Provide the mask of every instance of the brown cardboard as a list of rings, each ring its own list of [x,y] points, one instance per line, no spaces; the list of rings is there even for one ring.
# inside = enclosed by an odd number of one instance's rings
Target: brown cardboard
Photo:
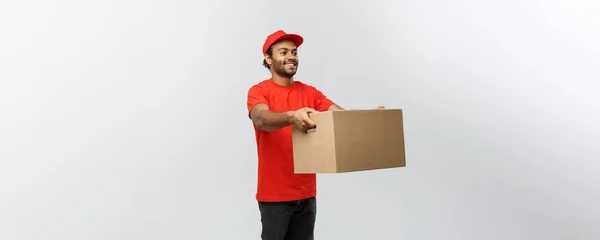
[[[317,128],[306,133],[294,127],[292,131],[294,159],[294,173],[339,173],[401,167],[405,167],[405,153],[403,123],[403,113],[401,109],[390,109],[374,110],[353,110],[320,112],[310,114],[310,118],[317,124]]]

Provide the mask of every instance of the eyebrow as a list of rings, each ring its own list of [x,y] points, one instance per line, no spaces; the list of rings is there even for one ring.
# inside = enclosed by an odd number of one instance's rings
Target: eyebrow
[[[285,47],[282,47],[278,49],[278,51],[285,50],[289,50],[289,49]],[[293,48],[292,50],[296,50],[297,52],[297,48]]]

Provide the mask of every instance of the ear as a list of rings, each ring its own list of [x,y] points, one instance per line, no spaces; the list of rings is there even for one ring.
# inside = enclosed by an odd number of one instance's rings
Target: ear
[[[267,64],[272,65],[272,57],[266,54],[265,54],[264,58],[267,63]]]

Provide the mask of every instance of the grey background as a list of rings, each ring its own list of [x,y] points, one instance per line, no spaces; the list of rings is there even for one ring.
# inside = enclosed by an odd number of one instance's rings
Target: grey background
[[[262,66],[260,49],[267,35],[278,29],[301,34],[307,40],[300,50],[300,67],[297,79],[315,85],[343,107],[356,109],[380,106],[405,109],[407,168],[356,173],[319,176],[318,239],[545,239],[600,239],[600,215],[599,88],[600,70],[600,3],[590,0],[560,1],[429,1],[139,1],[39,1],[29,0],[0,2],[0,240],[259,239],[260,221],[254,195],[256,188],[256,153],[252,127],[246,112],[246,91],[251,85],[270,76]]]

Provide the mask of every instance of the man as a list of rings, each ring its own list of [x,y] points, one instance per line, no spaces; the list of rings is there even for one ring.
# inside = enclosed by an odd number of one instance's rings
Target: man
[[[263,65],[271,71],[271,78],[260,82],[249,89],[247,103],[250,118],[254,125],[258,154],[258,184],[256,196],[261,216],[262,228],[261,236],[263,240],[314,240],[314,230],[316,215],[316,174],[295,174],[293,169],[292,126],[305,130],[316,128],[316,123],[309,118],[310,113],[324,111],[345,110],[336,104],[315,87],[293,79],[298,67],[298,48],[304,41],[302,37],[296,34],[288,34],[280,29],[268,36],[263,46],[262,51],[264,57]]]

